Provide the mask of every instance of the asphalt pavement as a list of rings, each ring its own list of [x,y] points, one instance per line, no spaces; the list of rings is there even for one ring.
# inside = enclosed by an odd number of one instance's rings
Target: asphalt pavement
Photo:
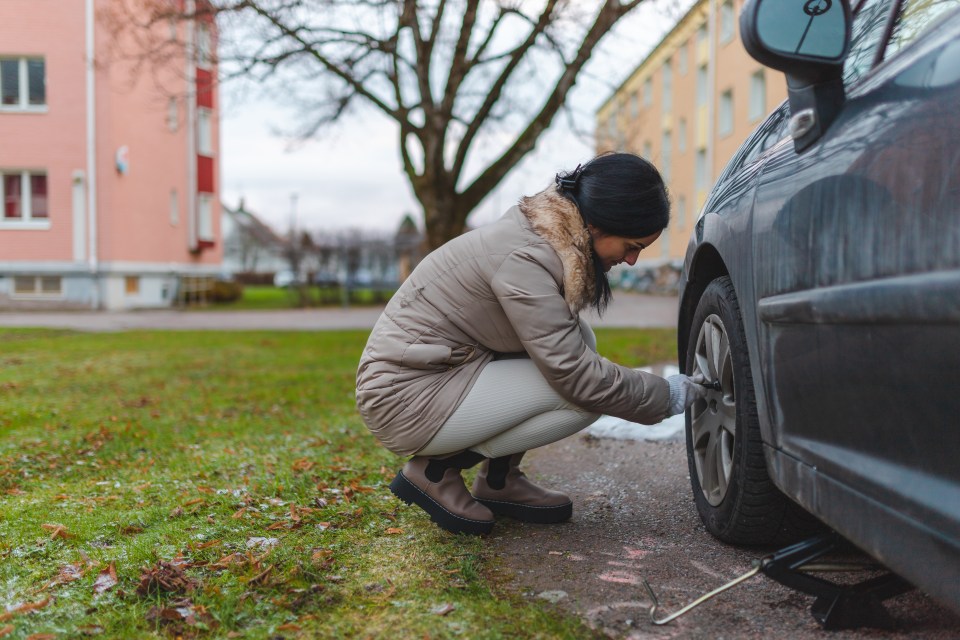
[[[71,329],[82,331],[116,331],[146,329],[185,330],[296,330],[301,331],[372,328],[383,307],[355,306],[350,308],[334,307],[262,311],[222,311],[211,308],[201,309],[176,309],[121,311],[0,311],[0,327],[41,327]],[[656,296],[618,292],[602,319],[591,313],[585,315],[593,326],[614,327],[675,327],[678,307],[677,297],[673,296]]]

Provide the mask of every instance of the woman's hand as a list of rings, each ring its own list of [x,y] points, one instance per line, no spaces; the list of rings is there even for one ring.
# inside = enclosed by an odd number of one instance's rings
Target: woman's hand
[[[666,378],[670,388],[670,398],[668,410],[668,416],[681,414],[692,405],[695,401],[706,397],[707,388],[701,385],[705,378],[699,373],[692,377],[681,374],[673,375]]]

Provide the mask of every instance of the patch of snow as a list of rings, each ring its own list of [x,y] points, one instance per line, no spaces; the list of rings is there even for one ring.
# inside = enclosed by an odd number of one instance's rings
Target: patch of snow
[[[584,433],[600,438],[641,441],[682,441],[685,436],[685,423],[684,414],[669,417],[656,425],[644,425],[606,415],[602,416],[585,430]],[[675,365],[665,365],[656,367],[658,375],[666,376],[678,374],[680,369]],[[652,368],[644,367],[637,370],[651,372]]]

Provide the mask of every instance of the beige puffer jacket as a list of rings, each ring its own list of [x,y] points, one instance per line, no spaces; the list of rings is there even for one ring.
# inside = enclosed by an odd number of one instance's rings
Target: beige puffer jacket
[[[483,367],[498,354],[526,352],[553,388],[572,403],[587,410],[651,425],[665,418],[669,400],[669,386],[663,378],[617,365],[591,351],[582,339],[577,313],[592,301],[594,288],[589,235],[575,206],[552,187],[536,196],[525,198],[498,221],[458,237],[428,255],[394,295],[372,331],[362,355],[357,374],[357,406],[366,425],[385,447],[400,455],[410,455],[424,447],[464,399]]]

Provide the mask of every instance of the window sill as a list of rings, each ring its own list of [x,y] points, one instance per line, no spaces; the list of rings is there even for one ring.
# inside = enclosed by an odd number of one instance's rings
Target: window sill
[[[22,107],[18,105],[0,105],[0,113],[36,114],[45,114],[49,111],[47,105],[39,106],[34,106]]]
[[[0,220],[0,230],[48,230],[51,228],[51,224],[49,220],[33,221],[20,221]]]

